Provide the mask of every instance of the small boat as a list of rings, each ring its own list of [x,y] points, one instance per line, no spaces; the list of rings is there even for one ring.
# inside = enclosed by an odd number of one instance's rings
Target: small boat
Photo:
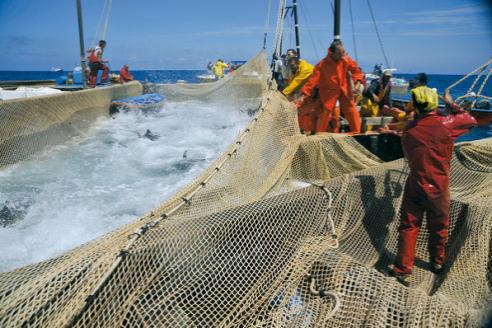
[[[138,109],[144,111],[148,111],[157,110],[162,107],[162,106],[166,98],[162,95],[157,93],[152,93],[150,94],[144,94],[140,96],[137,96],[123,99],[119,99],[111,101],[110,112],[112,114],[120,111],[121,110],[125,110]]]
[[[216,75],[210,74],[205,74],[201,75],[198,75],[197,77],[201,84],[202,83],[206,83],[218,81],[217,80],[215,76]]]
[[[51,72],[63,72],[63,69],[58,67],[51,67]]]
[[[391,77],[392,88],[392,92],[398,94],[405,94],[408,92],[409,82],[402,78]],[[382,65],[375,65],[374,71],[371,73],[366,73],[365,75],[367,83],[369,84],[372,80],[379,79],[383,72],[386,71],[390,71],[393,73],[398,70],[395,68],[391,68],[385,69],[384,70]]]

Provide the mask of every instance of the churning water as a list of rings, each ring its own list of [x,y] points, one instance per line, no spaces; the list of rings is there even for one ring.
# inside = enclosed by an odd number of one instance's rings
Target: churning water
[[[207,167],[238,135],[250,120],[248,114],[232,108],[188,101],[177,103],[169,102],[156,112],[144,113],[137,111],[123,112],[97,123],[88,136],[75,145],[60,147],[51,151],[40,159],[21,163],[0,172],[0,272],[49,258],[110,231],[148,212],[189,182]]]

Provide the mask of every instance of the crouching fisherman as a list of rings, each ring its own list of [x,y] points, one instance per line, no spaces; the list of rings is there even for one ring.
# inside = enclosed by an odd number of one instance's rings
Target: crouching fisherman
[[[297,57],[293,57],[288,60],[288,65],[291,70],[293,75],[291,80],[289,84],[282,90],[283,94],[293,99],[297,98],[300,94],[300,90],[305,83],[311,76],[313,72],[314,67],[306,61]]]
[[[393,108],[391,91],[392,87],[391,80],[392,74],[390,70],[385,70],[380,78],[373,80],[363,93],[363,98],[361,102],[361,117],[376,117],[385,115],[393,117],[398,121],[403,121],[405,118],[405,112],[396,108]],[[368,127],[368,131],[372,129],[372,127]]]
[[[427,224],[429,231],[429,252],[431,264],[431,271],[437,274],[442,272],[445,259],[445,246],[448,234],[450,199],[449,179],[450,173],[450,163],[455,140],[461,135],[469,131],[477,122],[471,115],[454,103],[448,92],[442,98],[448,109],[448,114],[438,112],[438,96],[436,91],[426,86],[420,86],[412,90],[412,104],[416,112],[416,119],[408,124],[402,136],[402,144],[405,157],[408,161],[410,169],[410,173],[406,182],[401,211],[402,215],[399,231],[398,249],[394,265],[390,267],[389,273],[394,276],[403,284],[408,286],[414,264],[415,250],[418,235],[424,213],[427,213]]]
[[[128,64],[126,64],[120,69],[119,82],[121,83],[130,82],[128,81],[133,81],[133,75],[129,72],[129,68]]]

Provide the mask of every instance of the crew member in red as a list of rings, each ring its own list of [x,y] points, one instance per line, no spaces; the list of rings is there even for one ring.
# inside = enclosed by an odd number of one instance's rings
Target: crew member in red
[[[119,79],[120,83],[123,83],[128,82],[133,80],[133,77],[129,71],[129,67],[126,63],[120,70],[120,75]]]
[[[104,64],[108,61],[103,61],[103,52],[106,45],[106,41],[100,39],[99,44],[96,48],[92,50],[89,59],[89,65],[90,69],[89,86],[91,87],[95,87],[97,82],[97,75],[99,70],[104,70],[101,78],[103,84],[108,81],[109,69],[107,65]]]
[[[427,224],[429,232],[429,251],[431,266],[431,271],[437,274],[442,272],[445,259],[445,246],[448,234],[450,198],[449,182],[450,168],[450,163],[455,140],[477,124],[476,120],[468,113],[454,103],[448,92],[441,98],[446,105],[447,112],[438,111],[438,96],[436,90],[429,88],[424,84],[412,90],[412,104],[415,109],[416,119],[408,124],[402,136],[402,144],[405,157],[408,161],[410,169],[410,173],[406,182],[401,211],[402,215],[399,230],[398,250],[394,265],[390,267],[389,273],[394,276],[403,284],[408,286],[411,273],[414,265],[415,249],[418,235],[424,213],[427,213]],[[423,72],[420,77],[428,78]]]
[[[361,85],[365,80],[364,75],[355,61],[346,54],[341,40],[335,40],[331,44],[326,57],[317,64],[312,76],[302,89],[302,93],[307,96],[314,95],[319,91],[320,100],[323,105],[324,109],[318,117],[317,128],[317,132],[338,132],[339,113],[338,115],[335,108],[338,99],[340,104],[340,108],[349,123],[350,131],[354,134],[360,132],[361,126],[360,116],[355,105],[354,92],[361,89]],[[333,127],[333,121],[337,126]]]

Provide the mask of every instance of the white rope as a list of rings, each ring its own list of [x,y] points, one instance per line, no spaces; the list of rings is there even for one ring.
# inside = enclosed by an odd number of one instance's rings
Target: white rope
[[[264,35],[265,33],[265,37],[267,36],[268,30],[270,26],[270,16],[272,13],[272,0],[268,0],[267,16],[265,20],[265,28],[263,30]]]
[[[274,53],[278,59],[279,57],[280,59],[281,51],[281,46],[283,30],[284,21],[284,17],[286,4],[286,0],[280,0],[279,3],[276,28],[275,37],[275,49]]]
[[[92,40],[91,45],[92,48],[96,47],[99,41],[100,40],[104,40],[106,39],[107,29],[109,22],[109,18],[111,10],[112,2],[112,0],[106,0],[97,25],[94,36]]]
[[[105,40],[106,39],[107,29],[109,21],[110,11],[111,13],[112,0],[107,0],[108,5],[107,6],[107,10],[105,19],[105,23],[104,23],[101,35],[101,40]]]
[[[446,89],[448,91],[455,87],[455,86],[459,84],[471,76],[475,74],[481,70],[477,77],[478,77],[481,75],[488,65],[492,64],[492,56],[487,62],[465,76],[454,83]],[[470,89],[469,92],[471,91]]]
[[[473,107],[479,98],[490,100],[492,100],[492,97],[487,97],[489,96],[481,95],[489,79],[492,74],[492,56],[488,61],[460,79],[448,87],[446,90],[448,92],[452,89],[466,80],[475,74],[477,74],[473,82],[465,95],[458,97],[455,102],[458,102],[466,98],[473,97],[474,99],[472,103]],[[488,67],[488,71],[485,76],[476,93],[473,91],[478,84],[481,78],[487,70]]]

